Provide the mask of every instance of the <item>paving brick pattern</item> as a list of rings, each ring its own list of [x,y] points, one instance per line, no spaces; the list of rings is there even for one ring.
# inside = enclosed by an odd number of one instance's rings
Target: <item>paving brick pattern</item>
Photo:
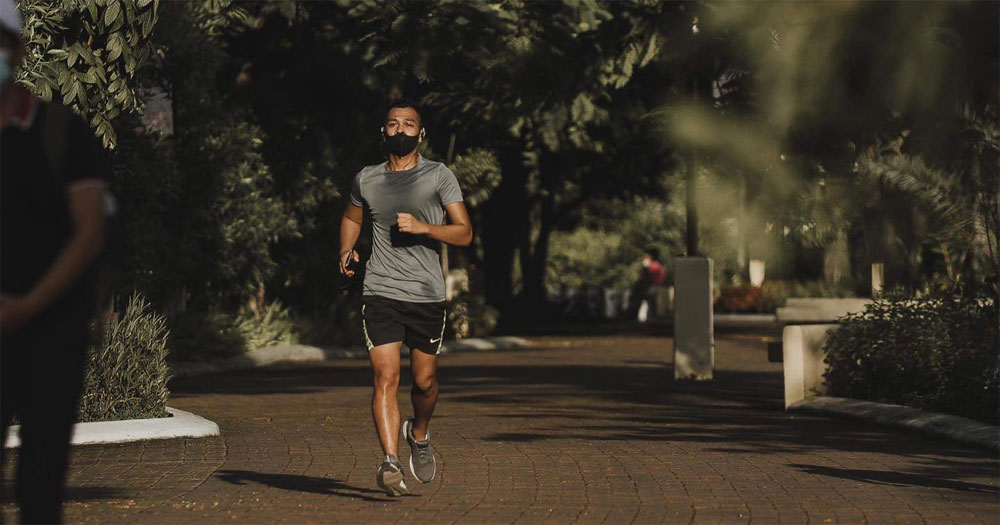
[[[284,366],[175,380],[171,405],[218,422],[222,437],[77,447],[74,451],[66,516],[70,522],[213,523],[631,523],[997,523],[1000,512],[997,454],[856,421],[786,414],[782,409],[780,364],[766,363],[766,347],[758,335],[718,335],[716,381],[702,383],[674,382],[669,364],[669,339],[653,337],[536,338],[543,347],[529,350],[444,355],[440,372],[443,394],[431,428],[440,459],[439,479],[425,486],[410,480],[412,496],[392,499],[375,490],[374,473],[380,454],[369,413],[370,372],[365,362],[342,361]],[[4,490],[3,521],[13,522],[15,508]],[[406,386],[399,400],[409,414]]]

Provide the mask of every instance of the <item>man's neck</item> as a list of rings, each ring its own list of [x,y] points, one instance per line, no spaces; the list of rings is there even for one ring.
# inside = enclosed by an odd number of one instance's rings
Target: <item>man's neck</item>
[[[401,157],[391,154],[389,156],[388,167],[389,171],[402,171],[414,168],[418,164],[419,153],[415,150],[408,155]]]

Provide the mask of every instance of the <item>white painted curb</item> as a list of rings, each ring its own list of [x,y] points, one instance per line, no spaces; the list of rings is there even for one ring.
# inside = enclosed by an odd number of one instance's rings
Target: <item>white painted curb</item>
[[[76,445],[118,443],[156,439],[189,438],[216,436],[220,433],[218,424],[189,412],[168,407],[166,409],[173,417],[100,422],[79,423],[74,425],[71,444]],[[16,448],[20,446],[19,432],[20,426],[15,424],[9,430],[5,448]]]
[[[281,362],[293,362],[320,361],[330,359],[368,359],[368,351],[363,348],[321,348],[298,344],[277,345],[260,348],[245,354],[226,359],[200,362],[180,362],[168,363],[172,370],[171,376],[175,378],[259,367]],[[502,336],[498,337],[474,338],[445,342],[440,352],[505,350],[527,347],[533,343],[521,337]],[[409,351],[405,346],[402,351],[403,355],[408,355]]]
[[[963,443],[995,450],[1000,449],[1000,429],[968,418],[925,411],[911,407],[827,396],[816,396],[806,398],[790,405],[788,410],[845,416],[872,421],[877,423],[915,430],[934,436],[947,438]]]
[[[472,338],[443,343],[442,353],[449,352],[469,350],[477,351],[502,350],[519,348],[531,346],[531,342],[523,338],[511,336],[498,336],[500,337],[478,338]]]

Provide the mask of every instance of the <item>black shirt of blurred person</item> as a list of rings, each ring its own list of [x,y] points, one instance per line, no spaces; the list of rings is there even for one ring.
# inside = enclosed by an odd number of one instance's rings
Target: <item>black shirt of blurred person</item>
[[[94,262],[87,262],[89,269],[25,322],[0,340],[0,404],[2,408],[2,439],[6,440],[8,427],[15,415],[20,419],[20,449],[16,480],[16,494],[22,522],[60,523],[71,432],[81,394],[91,318],[95,309]],[[62,106],[43,104],[23,92],[24,101],[11,124],[6,123],[0,133],[0,292],[7,297],[25,297],[47,274],[75,234],[76,225],[70,207],[70,192],[97,187],[102,193],[109,169],[107,155],[85,123]]]
[[[90,185],[104,185],[109,168],[106,153],[87,125],[66,107],[31,102],[26,104],[24,119],[29,121],[28,128],[16,125],[3,128],[0,146],[0,220],[0,265],[0,291],[19,295],[26,294],[48,270],[73,233],[73,225],[68,203],[68,190]],[[84,278],[64,297],[63,302],[78,300],[91,291],[93,279]]]

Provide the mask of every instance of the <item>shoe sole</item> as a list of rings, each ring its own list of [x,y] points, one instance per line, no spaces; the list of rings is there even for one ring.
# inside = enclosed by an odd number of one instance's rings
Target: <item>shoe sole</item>
[[[407,488],[405,484],[403,471],[393,472],[377,473],[377,477],[378,485],[390,496],[400,496],[408,493]]]
[[[416,473],[417,472],[414,466],[412,450],[414,446],[413,442],[409,438],[412,432],[412,419],[405,419],[402,430],[404,437],[411,448],[411,455],[409,459],[410,472],[411,472],[416,480],[421,483],[429,483],[435,479],[436,475],[436,462],[435,460],[434,471],[429,479],[425,481],[419,478]]]

